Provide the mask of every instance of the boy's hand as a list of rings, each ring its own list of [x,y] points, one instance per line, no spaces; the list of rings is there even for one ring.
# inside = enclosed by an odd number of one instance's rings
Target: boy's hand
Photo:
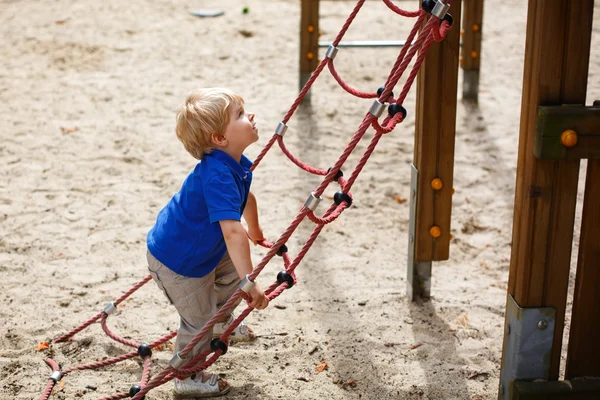
[[[261,288],[256,283],[249,292],[249,294],[251,297],[251,301],[248,302],[248,306],[261,310],[267,307],[269,303],[269,299],[265,295]]]
[[[260,241],[265,240],[263,232],[260,226],[253,227],[249,226],[248,229],[248,235],[250,239],[253,243],[255,245]]]

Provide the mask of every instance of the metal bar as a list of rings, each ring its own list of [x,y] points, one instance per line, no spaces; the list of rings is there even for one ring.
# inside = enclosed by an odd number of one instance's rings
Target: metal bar
[[[363,41],[342,41],[335,47],[397,47],[401,47],[405,45],[407,41],[393,40],[388,40],[372,41],[367,40]],[[329,47],[333,42],[319,41],[318,46],[321,47]]]

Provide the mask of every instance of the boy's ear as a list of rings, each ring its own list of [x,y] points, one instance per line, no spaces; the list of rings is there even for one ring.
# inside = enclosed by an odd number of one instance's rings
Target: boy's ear
[[[226,137],[224,135],[212,134],[211,137],[211,142],[215,145],[219,147],[223,147],[226,145],[227,141]]]

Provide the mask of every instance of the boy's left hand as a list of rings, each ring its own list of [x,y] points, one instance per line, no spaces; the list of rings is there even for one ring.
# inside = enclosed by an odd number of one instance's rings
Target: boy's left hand
[[[248,230],[248,234],[249,238],[253,243],[255,245],[260,241],[265,240],[263,233],[263,232],[260,226],[256,226],[258,227],[249,227]]]

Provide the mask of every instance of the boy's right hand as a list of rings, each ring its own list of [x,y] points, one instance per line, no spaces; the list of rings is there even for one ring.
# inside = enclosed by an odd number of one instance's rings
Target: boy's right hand
[[[252,300],[248,302],[249,307],[255,308],[261,310],[267,307],[269,303],[269,299],[266,296],[263,291],[257,283],[250,289],[249,294]]]

